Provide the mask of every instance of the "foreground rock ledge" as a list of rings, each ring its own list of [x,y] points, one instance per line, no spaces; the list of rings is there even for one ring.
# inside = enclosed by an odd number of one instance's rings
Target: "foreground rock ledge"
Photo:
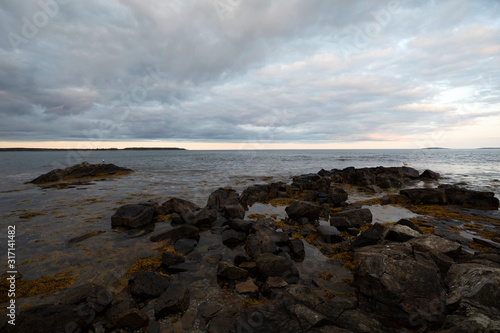
[[[125,175],[134,172],[133,170],[117,166],[113,164],[90,164],[86,161],[81,163],[64,169],[56,169],[44,174],[29,182],[37,185],[60,182],[69,182],[82,179],[100,177],[112,175]]]

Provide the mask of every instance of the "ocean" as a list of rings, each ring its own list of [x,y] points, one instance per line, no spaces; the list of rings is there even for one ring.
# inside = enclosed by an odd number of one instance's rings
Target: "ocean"
[[[220,187],[231,186],[239,192],[253,184],[281,181],[290,182],[293,175],[350,167],[401,166],[405,163],[421,172],[428,168],[444,176],[440,183],[461,183],[467,188],[494,192],[500,198],[500,149],[457,150],[453,149],[424,149],[420,150],[341,150],[193,151],[176,150],[168,151],[131,151],[127,150],[105,151],[94,151],[0,152],[0,172],[2,179],[0,186],[0,223],[2,244],[6,244],[7,226],[16,225],[16,267],[23,279],[34,279],[63,272],[76,275],[75,284],[90,281],[112,283],[112,279],[119,279],[136,259],[154,255],[158,244],[149,241],[147,234],[160,232],[169,227],[164,223],[157,223],[153,229],[125,232],[111,229],[110,217],[120,205],[151,200],[161,203],[174,196],[190,200],[204,207],[210,193]],[[105,181],[94,181],[88,184],[60,189],[52,188],[42,188],[27,182],[48,171],[82,162],[99,163],[106,162],[137,170],[133,174]],[[105,231],[98,235],[75,245],[68,245],[69,239],[89,233],[95,231]],[[4,271],[8,268],[4,259]]]

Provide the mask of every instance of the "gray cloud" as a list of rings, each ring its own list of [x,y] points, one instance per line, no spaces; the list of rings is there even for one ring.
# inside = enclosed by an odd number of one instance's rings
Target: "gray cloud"
[[[495,15],[500,9],[498,1],[387,1],[271,0],[138,1],[132,0],[87,1],[55,0],[29,1],[5,0],[0,5],[0,134],[0,140],[44,141],[100,139],[107,140],[166,140],[224,142],[292,142],[379,141],[393,140],[410,135],[424,135],[442,127],[456,128],[480,119],[498,117],[500,98],[500,23]]]

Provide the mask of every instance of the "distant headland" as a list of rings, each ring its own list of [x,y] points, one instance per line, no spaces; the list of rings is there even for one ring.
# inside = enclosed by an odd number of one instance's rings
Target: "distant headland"
[[[129,150],[156,150],[154,151],[161,150],[186,150],[185,148],[169,147],[132,147],[126,148],[121,149],[115,148],[93,148],[95,149],[87,148],[30,148],[0,148],[0,152],[17,151],[35,151],[33,152],[40,151],[106,151]]]

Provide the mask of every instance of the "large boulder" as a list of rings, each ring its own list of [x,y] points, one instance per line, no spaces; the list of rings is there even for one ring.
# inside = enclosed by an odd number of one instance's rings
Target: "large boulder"
[[[194,225],[198,227],[207,226],[211,226],[213,222],[217,220],[218,216],[217,211],[214,209],[206,208],[202,208],[196,215],[194,219]]]
[[[330,225],[335,227],[340,230],[343,230],[349,228],[359,228],[363,226],[372,222],[373,217],[371,211],[367,208],[363,208],[361,209],[353,209],[337,213],[330,216]]]
[[[415,189],[409,189],[401,190],[400,193],[408,198],[412,203],[419,204],[447,204],[447,199],[445,191],[443,189],[425,188],[417,188]]]
[[[342,188],[337,186],[333,186],[329,189],[328,196],[328,203],[334,206],[339,206],[348,199],[348,193]]]
[[[413,239],[409,242],[413,247],[417,251],[430,253],[435,252],[441,253],[451,258],[457,258],[462,252],[462,248],[460,244],[456,242],[434,235],[423,235],[425,236]]]
[[[319,220],[320,215],[322,210],[320,205],[313,202],[294,200],[285,210],[289,218],[296,221],[300,220],[302,218],[306,218],[310,221],[314,221]]]
[[[102,177],[109,175],[122,175],[131,173],[133,170],[127,168],[119,167],[113,164],[90,164],[87,162],[83,162],[63,169],[56,169],[40,176],[29,182],[35,184],[42,184],[58,182],[74,182],[86,178]]]
[[[401,322],[408,326],[420,326],[429,323],[440,323],[445,309],[446,293],[439,269],[431,259],[414,254],[412,246],[408,243],[391,243],[384,245],[377,245],[364,247],[355,251],[355,281],[359,288],[360,306],[370,309],[375,315]]]
[[[154,313],[156,318],[159,319],[164,317],[170,314],[174,314],[181,313],[185,311],[189,308],[190,294],[188,289],[182,285],[178,284],[172,284],[164,291],[162,295],[158,298],[154,307]]]
[[[418,177],[422,180],[437,180],[440,178],[440,174],[427,169]]]
[[[144,205],[136,204],[128,204],[120,207],[117,211],[111,218],[112,228],[120,227],[131,228],[137,228],[148,224],[152,222],[153,217],[155,213],[154,207]]]
[[[292,260],[279,256],[269,253],[264,253],[256,260],[257,268],[261,279],[265,280],[269,277],[280,277],[288,283],[297,283],[299,280],[299,273]]]
[[[495,197],[493,192],[485,192],[469,190],[462,188],[453,186],[449,186],[444,189],[449,204],[457,205],[468,208],[480,209],[489,210],[498,210],[499,206],[499,200]]]
[[[218,264],[217,271],[217,276],[224,279],[231,280],[240,280],[246,278],[248,275],[248,271],[241,268],[237,267],[230,263],[226,262],[221,262]]]
[[[146,299],[151,298],[155,298],[159,297],[170,284],[170,279],[158,273],[146,271],[137,271],[132,274],[129,280],[129,285],[131,294],[137,297]]]
[[[150,237],[150,240],[154,242],[160,242],[158,241],[168,240],[174,243],[181,238],[185,238],[199,240],[200,236],[199,235],[199,229],[193,226],[189,225],[183,225],[178,227],[177,227],[160,234],[154,235]]]
[[[287,191],[287,185],[283,182],[275,182],[277,183],[265,184],[261,184],[253,185],[245,189],[242,193],[240,197],[240,203],[244,206],[252,205],[256,202],[266,202],[272,199],[277,198]]]
[[[450,291],[447,300],[447,306],[454,308],[464,301],[470,303],[479,308],[484,307],[488,308],[492,307],[500,311],[500,266],[495,267],[491,267],[476,263],[454,264],[449,270],[446,277],[449,282]]]
[[[160,214],[164,215],[169,214],[177,214],[176,224],[192,224],[195,217],[195,213],[201,208],[197,205],[189,201],[183,199],[177,198],[172,198],[162,204],[158,209]]]
[[[213,209],[221,214],[228,219],[243,219],[245,214],[245,210],[243,206],[239,203],[239,196],[237,192],[231,188],[227,187],[225,188],[220,188],[210,194],[209,199],[208,197],[206,208]]]

